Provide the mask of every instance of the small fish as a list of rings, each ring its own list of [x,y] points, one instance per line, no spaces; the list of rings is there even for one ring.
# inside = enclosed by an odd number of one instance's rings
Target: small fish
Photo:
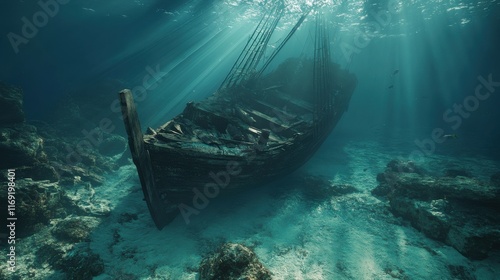
[[[443,135],[442,138],[447,139],[458,139],[458,135],[456,134],[446,134],[448,135]]]
[[[394,85],[391,85],[387,88],[390,89],[394,88]]]
[[[393,73],[393,75],[395,75],[399,73],[399,71],[397,68]]]

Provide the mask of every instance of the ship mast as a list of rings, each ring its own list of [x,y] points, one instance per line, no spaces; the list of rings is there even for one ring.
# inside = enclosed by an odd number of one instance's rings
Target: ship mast
[[[239,85],[248,79],[253,74],[263,55],[270,39],[276,27],[284,13],[284,2],[282,1],[276,1],[275,5],[263,16],[258,25],[252,34],[244,48],[229,73],[226,77],[219,89],[230,88]]]
[[[330,48],[330,43],[327,25],[325,18],[319,11],[316,15],[314,54],[313,79],[314,103],[314,114],[315,132],[314,134],[319,136],[329,123],[328,121],[333,113],[333,88],[331,63]]]
[[[259,78],[267,67],[281,50],[293,35],[302,24],[312,9],[311,7],[309,10],[304,13],[292,29],[281,43],[274,51],[269,58],[265,63],[263,67],[259,70],[258,75]]]

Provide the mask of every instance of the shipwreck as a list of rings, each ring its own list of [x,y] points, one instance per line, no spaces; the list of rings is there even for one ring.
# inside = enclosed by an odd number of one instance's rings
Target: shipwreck
[[[321,13],[312,9],[303,13],[281,43],[268,55],[264,55],[270,39],[284,13],[283,3],[278,3],[263,16],[225,79],[217,91],[205,100],[188,103],[183,112],[157,129],[149,129],[143,134],[130,90],[123,90],[119,94],[132,157],[137,169],[147,205],[156,226],[161,229],[170,222],[182,211],[183,205],[191,205],[196,192],[204,192],[210,196],[216,196],[218,192],[257,186],[293,172],[307,161],[327,138],[346,110],[357,82],[356,77],[332,61],[329,25]],[[272,70],[265,71],[276,56],[308,17],[312,17],[314,46],[310,56],[289,57]]]

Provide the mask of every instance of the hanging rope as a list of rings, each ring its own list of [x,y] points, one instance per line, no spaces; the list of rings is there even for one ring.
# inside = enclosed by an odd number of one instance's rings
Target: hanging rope
[[[283,1],[278,1],[269,12],[265,14],[252,34],[241,53],[221,85],[219,89],[228,88],[236,86],[248,79],[255,70],[255,68],[260,61],[271,37],[279,22],[284,13],[284,5]]]
[[[274,51],[259,72],[257,76],[258,77],[260,77],[265,70],[272,61],[297,30],[302,24],[312,9],[312,8],[303,14],[299,20],[285,38],[281,43]]]

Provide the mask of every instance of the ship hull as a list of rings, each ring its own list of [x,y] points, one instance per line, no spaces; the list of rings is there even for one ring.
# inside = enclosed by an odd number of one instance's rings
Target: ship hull
[[[149,209],[158,228],[162,228],[183,211],[196,208],[199,197],[214,198],[222,192],[229,192],[258,186],[291,173],[304,164],[316,151],[328,136],[345,112],[356,83],[355,76],[337,67],[331,67],[337,70],[332,72],[332,78],[338,86],[330,88],[328,104],[319,106],[314,104],[314,99],[302,98],[312,95],[314,89],[311,84],[305,91],[294,91],[293,87],[271,85],[280,75],[270,75],[253,88],[243,87],[233,88],[218,92],[211,97],[198,103],[189,102],[183,112],[156,130],[149,129],[147,134],[143,135],[138,120],[130,91],[124,90],[120,94],[131,149]]]

